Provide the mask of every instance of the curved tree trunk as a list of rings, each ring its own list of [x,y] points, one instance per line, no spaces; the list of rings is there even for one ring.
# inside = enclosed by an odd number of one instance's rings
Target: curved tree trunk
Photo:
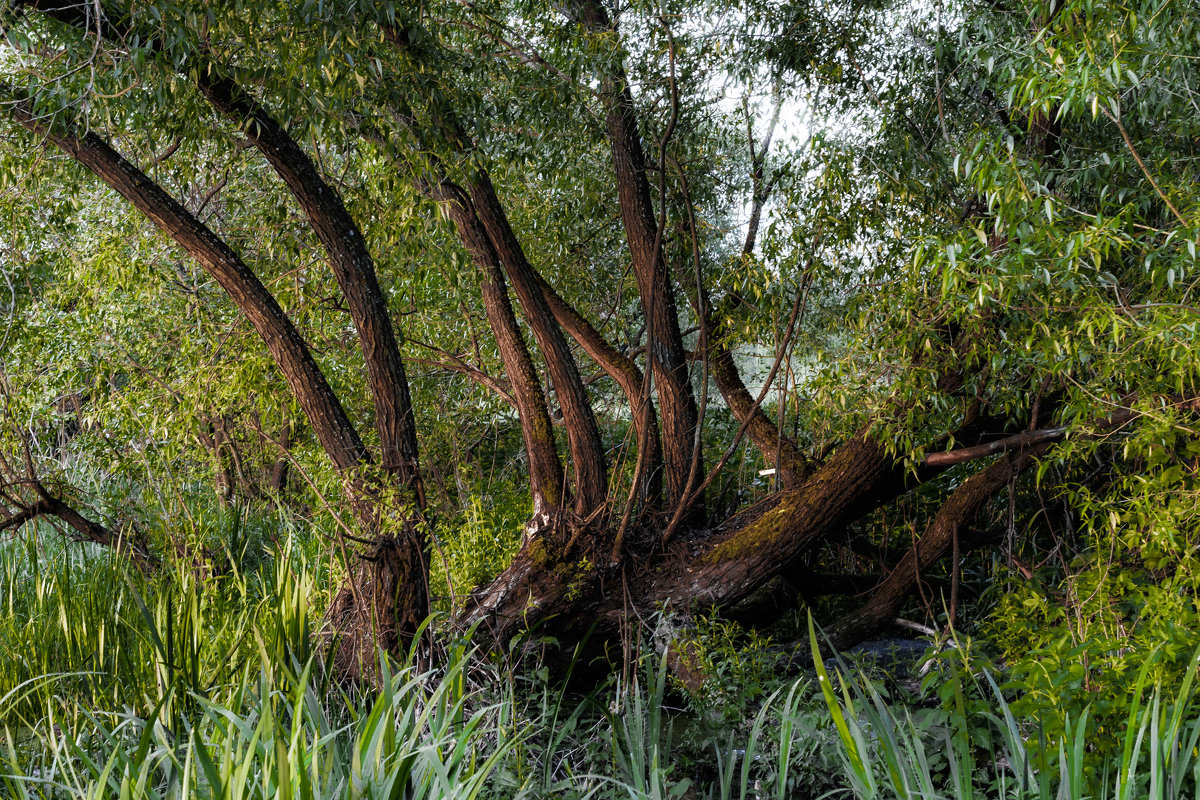
[[[486,172],[480,169],[469,187],[474,210],[507,274],[540,348],[563,414],[574,471],[575,507],[580,517],[587,518],[604,505],[608,494],[607,465],[598,427],[573,355],[553,314],[536,275],[527,260]]]
[[[708,367],[720,394],[733,415],[745,428],[746,434],[769,465],[778,471],[781,485],[786,488],[797,486],[812,471],[813,463],[764,411],[747,389],[734,360],[734,356],[727,343],[728,334],[721,321],[724,315],[722,308],[704,315],[695,299],[692,306],[705,328],[705,342],[707,346]],[[703,299],[707,308],[707,293],[699,286],[697,297]]]
[[[223,241],[153,181],[94,133],[78,136],[59,130],[51,130],[10,87],[0,87],[0,92],[10,100],[6,107],[11,115],[26,128],[85,166],[132,204],[195,259],[218,282],[258,332],[306,414],[323,448],[339,470],[350,471],[370,462],[368,452],[297,329],[259,279]]]
[[[198,64],[197,82],[201,91],[213,106],[235,122],[268,160],[300,204],[327,253],[329,264],[347,303],[362,346],[375,413],[375,423],[380,439],[382,469],[413,493],[413,498],[420,507],[424,504],[419,468],[416,431],[407,377],[385,300],[379,285],[373,259],[358,228],[345,207],[338,192],[322,178],[313,162],[274,118],[235,83],[222,75],[215,63]]]
[[[511,305],[499,260],[485,229],[475,213],[470,200],[460,189],[447,184],[440,187],[437,199],[443,201],[465,247],[483,276],[481,282],[485,309],[512,387],[529,464],[533,514],[529,529],[540,530],[552,525],[565,501],[564,475],[555,444],[553,428],[540,382]]]
[[[533,627],[569,646],[594,629],[603,642],[638,615],[731,606],[754,592],[835,533],[913,484],[905,465],[863,429],[820,465],[814,467],[757,406],[741,379],[717,315],[709,315],[702,287],[695,287],[709,368],[726,402],[764,455],[782,471],[786,489],[711,531],[685,525],[673,539],[645,527],[633,531],[614,558],[610,544],[618,535],[600,513],[594,529],[562,524],[568,493],[542,386],[508,295],[509,282],[538,343],[563,410],[575,472],[575,510],[586,517],[607,508],[607,468],[596,421],[563,329],[620,384],[633,413],[641,462],[650,467],[638,489],[647,505],[657,498],[660,463],[675,521],[686,511],[700,463],[700,417],[691,384],[671,274],[663,257],[665,196],[656,212],[630,80],[619,58],[604,59],[599,82],[619,209],[647,328],[645,375],[561,299],[530,266],[486,172],[469,173],[464,190],[446,181],[433,187],[480,272],[484,305],[510,380],[529,460],[535,518],[520,553],[504,573],[472,596],[460,621],[483,624],[484,637],[503,644]],[[367,449],[293,324],[250,268],[217,236],[99,137],[49,125],[10,87],[0,87],[13,118],[96,173],[199,261],[234,301],[266,344],[344,482],[347,498],[360,526],[374,538],[364,559],[350,565],[352,580],[334,599],[329,617],[346,638],[339,656],[346,671],[372,672],[376,642],[395,652],[426,615],[424,533],[411,518],[397,519],[388,490],[398,483],[423,504],[409,389],[395,333],[365,240],[337,192],[280,123],[204,51],[186,59],[192,76],[213,107],[233,120],[266,158],[303,209],[346,299],[363,348],[387,481],[380,479]],[[845,643],[889,618],[918,575],[919,567],[944,553],[960,525],[1041,450],[1029,449],[981,471],[954,491],[919,541],[864,607],[838,625],[834,636]],[[83,35],[118,41],[132,34],[130,19],[105,20],[98,3],[28,0],[17,5],[46,12]],[[925,460],[926,473],[982,455],[1057,441],[1065,428],[1028,432]],[[600,0],[570,0],[568,14],[611,56],[620,52],[614,23]],[[0,528],[44,513],[55,514],[84,536],[103,541],[106,533],[46,494],[0,520]],[[440,91],[431,83],[429,103],[438,135],[460,153],[475,155]],[[759,153],[752,148],[754,205],[744,250],[752,251],[769,182],[764,182],[765,143]],[[417,27],[383,27],[388,40],[418,59],[431,38],[411,36]],[[161,31],[137,31],[149,50],[162,55]],[[657,394],[661,425],[657,427],[648,381]]]
[[[427,575],[424,560],[424,538],[407,515],[397,516],[387,488],[367,472],[374,462],[298,333],[273,297],[230,248],[151,181],[93,136],[56,138],[29,114],[18,109],[14,113],[28,129],[41,133],[95,172],[200,261],[246,314],[267,345],[312,424],[319,441],[343,476],[348,499],[360,526],[373,542],[366,565],[351,565],[351,583],[341,589],[330,618],[341,628],[346,659],[370,670],[375,662],[372,632],[393,651],[418,628],[428,609]],[[350,309],[364,354],[380,443],[383,474],[420,508],[424,506],[415,423],[406,373],[372,259],[361,234],[336,191],[320,175],[315,165],[266,109],[227,76],[227,70],[199,52],[190,65],[200,91],[216,109],[235,121],[271,164],[305,211],[310,225],[328,254],[328,261]],[[78,34],[116,41],[134,34],[154,53],[164,53],[157,31],[134,31],[131,19],[122,12],[114,22],[100,6],[53,0],[34,0],[30,6],[73,28]],[[363,571],[370,586],[401,587],[366,595],[357,587]],[[396,553],[396,541],[402,541],[404,553]]]
[[[376,540],[373,549],[390,554],[388,558],[371,557],[366,567],[351,565],[351,584],[341,590],[342,597],[335,600],[333,619],[343,630],[344,663],[368,667],[374,663],[375,634],[393,650],[416,630],[428,611],[423,547],[410,523],[398,534],[386,531],[380,498],[386,494],[367,475],[371,457],[299,332],[258,278],[224,242],[170,196],[93,132],[80,137],[58,129],[50,130],[9,87],[0,87],[10,114],[27,129],[51,143],[96,174],[195,258],[229,295],[261,337],[305,413],[321,445],[343,477],[348,502],[361,529]],[[364,595],[374,587],[403,587],[403,591],[377,591]],[[394,576],[379,570],[400,569]],[[366,583],[364,590],[354,584]]]
[[[485,636],[504,643],[526,628],[542,631],[567,643],[579,641],[591,631],[601,642],[620,630],[632,608],[646,615],[668,607],[681,611],[727,606],[754,592],[834,531],[895,496],[905,485],[904,468],[864,432],[847,442],[800,486],[780,493],[731,519],[722,529],[702,536],[679,536],[664,553],[653,554],[652,538],[618,565],[608,566],[605,554],[593,552],[581,541],[561,548],[526,545],[508,570],[475,594],[462,617],[463,624],[480,624]]]
[[[643,408],[644,389],[642,372],[633,360],[614,348],[592,324],[561,297],[540,274],[535,274],[551,311],[560,325],[580,346],[620,387],[629,406],[631,419],[635,429],[637,450],[645,464],[638,494],[644,505],[653,506],[658,503],[661,493],[661,475],[662,455],[657,414],[650,399],[650,408]]]
[[[601,78],[601,94],[606,107],[606,122],[622,220],[649,332],[647,350],[659,403],[664,463],[669,501],[674,508],[687,501],[688,485],[697,455],[695,445],[699,420],[679,324],[672,281],[662,254],[662,235],[656,219],[647,174],[647,166],[628,77],[620,60],[612,60]],[[581,0],[567,11],[588,32],[612,35],[613,27],[605,9],[595,0]],[[698,514],[704,503],[698,496],[694,501]]]

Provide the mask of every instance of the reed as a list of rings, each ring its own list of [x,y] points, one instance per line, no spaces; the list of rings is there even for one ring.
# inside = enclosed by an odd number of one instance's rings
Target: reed
[[[331,679],[316,638],[326,578],[295,541],[294,532],[260,554],[219,551],[219,564],[179,558],[147,577],[103,551],[57,549],[40,540],[0,545],[0,795],[16,798],[221,798],[478,798],[779,800],[824,797],[883,798],[1167,800],[1195,796],[1200,782],[1200,722],[1195,716],[1194,668],[1178,686],[1152,686],[1143,668],[1121,737],[1119,757],[1097,760],[1095,722],[1086,710],[1069,721],[1059,741],[1046,741],[1035,720],[1018,719],[992,675],[946,668],[947,700],[940,708],[917,711],[891,700],[883,687],[859,671],[825,666],[814,626],[809,628],[813,673],[779,683],[741,725],[708,740],[703,753],[688,752],[679,728],[690,721],[662,658],[647,648],[634,664],[581,694],[541,671],[527,672],[472,650],[465,636],[438,653],[396,664],[380,654],[379,684],[370,688],[343,686]]]

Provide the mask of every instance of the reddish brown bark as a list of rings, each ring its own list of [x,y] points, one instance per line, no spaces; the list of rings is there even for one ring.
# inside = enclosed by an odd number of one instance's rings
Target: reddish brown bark
[[[597,423],[574,357],[539,285],[539,277],[529,262],[486,170],[478,167],[453,202],[462,206],[453,214],[464,242],[486,274],[492,261],[502,266],[542,354],[561,409],[574,471],[575,509],[580,517],[589,518],[606,504],[608,490],[607,465]],[[473,152],[474,144],[456,123],[441,92],[431,85],[426,102],[435,109],[434,118],[441,121],[438,133],[460,153]],[[412,58],[421,59],[424,55],[423,48],[414,45],[408,31],[389,25],[382,25],[384,36],[396,49]],[[482,228],[491,245],[486,249],[469,240],[476,237],[469,229]],[[441,167],[432,156],[426,155],[436,173],[442,173]]]
[[[645,376],[545,285],[531,268],[486,175],[441,198],[481,273],[484,304],[512,385],[530,464],[536,519],[544,530],[565,500],[564,478],[541,385],[509,300],[506,273],[547,361],[564,413],[577,476],[577,510],[585,514],[605,503],[606,469],[592,412],[560,325],[617,380],[630,402],[645,463],[661,452],[671,501],[685,507],[688,484],[697,473],[698,410],[692,394],[671,277],[662,256],[663,228],[656,216],[628,75],[611,59],[600,78],[619,206],[647,324],[649,365]],[[905,472],[883,445],[860,432],[816,470],[807,465],[748,395],[717,319],[705,329],[711,372],[730,407],[768,459],[777,462],[790,488],[714,531],[685,530],[667,546],[650,531],[636,531],[621,563],[611,564],[601,536],[531,536],[506,574],[475,595],[463,619],[484,622],[497,642],[543,622],[567,644],[596,622],[607,635],[630,620],[629,610],[726,606],[750,594],[836,530],[905,488]],[[235,120],[267,158],[305,210],[348,300],[367,360],[385,468],[407,482],[418,482],[416,441],[402,361],[365,242],[336,193],[279,123],[212,64],[199,60],[196,81],[214,106]],[[379,530],[382,496],[360,481],[358,471],[370,458],[292,324],[248,268],[220,240],[98,138],[55,135],[17,103],[15,117],[93,170],[202,262],[251,320],[284,373],[332,459],[346,475],[354,510],[368,530]],[[419,535],[410,525],[397,536],[377,537],[366,560],[353,567],[357,577],[334,601],[331,616],[343,630],[364,629],[348,653],[360,664],[372,661],[375,641],[392,648],[422,620],[425,569]],[[977,476],[952,495],[911,558],[915,564],[937,552],[941,542],[985,499],[989,481]],[[571,13],[587,30],[612,39],[615,28],[599,0],[577,0]],[[89,31],[92,5],[44,0],[34,4]],[[648,379],[654,383],[663,417],[660,451],[652,405],[643,405]],[[886,609],[898,594],[887,581],[872,603]],[[757,188],[747,247],[752,244],[762,211]],[[1052,431],[1013,440],[1015,446],[1059,437]],[[451,143],[464,152],[473,145],[451,130]],[[876,609],[861,618],[881,619]],[[954,459],[979,457],[962,451]]]
[[[693,466],[698,411],[691,385],[670,273],[662,256],[661,240],[647,176],[647,166],[628,78],[619,60],[612,59],[601,79],[601,94],[606,107],[606,124],[616,181],[620,211],[649,333],[648,353],[660,410],[664,465],[670,503],[674,506],[683,503]],[[568,9],[574,20],[591,33],[616,34],[605,9],[595,0],[580,0]]]
[[[719,309],[714,313],[703,314],[697,302],[693,302],[694,309],[706,327],[705,332],[709,370],[720,393],[735,419],[744,426],[746,434],[770,466],[778,470],[781,485],[788,488],[798,485],[813,467],[811,460],[799,449],[791,438],[783,434],[775,422],[770,419],[745,386],[728,344],[728,334],[722,322],[723,312]],[[704,299],[707,308],[706,292],[699,286],[696,297]]]
[[[418,457],[418,446],[407,378],[385,299],[379,286],[374,263],[358,228],[334,187],[324,180],[310,158],[261,104],[228,77],[226,69],[199,52],[190,63],[199,89],[213,106],[235,122],[268,160],[300,204],[327,253],[330,265],[345,297],[363,349],[381,446],[381,467],[412,492],[412,497],[420,507],[424,504]],[[27,5],[73,28],[83,36],[95,35],[116,42],[136,32],[143,46],[158,54],[162,43],[154,30],[134,30],[129,17],[119,10],[114,17],[103,6],[55,0],[30,0]]]
[[[480,169],[470,187],[471,203],[506,273],[541,350],[563,414],[575,477],[575,511],[585,519],[606,503],[608,490],[607,471],[604,450],[596,421],[573,355],[542,291],[542,286],[524,253],[486,172]]]
[[[857,610],[839,620],[827,633],[835,647],[844,648],[862,641],[892,621],[922,577],[922,572],[942,558],[950,550],[959,531],[981,508],[1045,450],[1045,444],[1035,448],[1001,459],[967,479],[946,500],[917,542],[874,590],[869,600]]]
[[[393,653],[417,629],[427,612],[426,568],[421,542],[410,522],[404,522],[401,535],[384,534],[384,510],[379,489],[363,472],[372,460],[298,331],[257,277],[225,243],[145,175],[92,132],[81,137],[56,129],[50,130],[9,87],[0,87],[0,93],[13,100],[5,105],[11,115],[26,128],[50,142],[96,174],[193,256],[218,282],[259,333],[305,413],[321,445],[344,477],[347,498],[358,523],[375,539],[368,560],[352,567],[351,583],[340,591],[332,606],[341,613],[331,617],[340,629],[344,655],[338,657],[350,675],[374,664],[375,641],[386,642]],[[387,552],[387,558],[374,556],[375,552]]]
[[[55,517],[68,525],[74,533],[68,534],[70,538],[124,551],[140,568],[145,569],[153,565],[153,559],[141,544],[114,533],[104,525],[86,517],[63,499],[52,493],[36,478],[28,477],[20,481],[35,497],[24,501],[10,492],[11,486],[0,485],[0,500],[12,509],[0,507],[0,531],[13,530],[27,523],[46,516]]]
[[[837,528],[866,513],[894,495],[904,482],[904,472],[882,445],[863,431],[848,441],[798,487],[784,491],[759,506],[751,508],[729,520],[724,529],[684,573],[664,575],[654,581],[653,594],[695,607],[724,606],[751,593]]]
[[[904,486],[905,472],[881,445],[860,432],[795,489],[787,490],[730,520],[722,530],[700,538],[678,537],[666,552],[651,554],[645,541],[622,564],[609,566],[607,554],[588,551],[586,542],[550,547],[530,542],[505,573],[476,593],[463,616],[464,623],[481,623],[483,634],[501,643],[531,626],[557,637],[563,642],[577,642],[591,631],[599,642],[617,633],[628,620],[630,607],[649,613],[665,608],[686,611],[727,606],[751,594],[834,531],[893,497]]]
[[[438,188],[437,199],[443,201],[465,247],[482,274],[481,284],[485,309],[512,387],[530,467],[530,480],[535,528],[545,527],[563,504],[565,497],[563,470],[555,446],[553,430],[544,395],[534,366],[512,309],[500,260],[468,197],[458,188],[446,184]]]
[[[169,195],[94,133],[78,136],[59,130],[50,130],[8,86],[0,89],[11,101],[4,106],[18,122],[89,169],[133,205],[193,257],[218,282],[260,335],[306,414],[323,447],[339,470],[352,471],[368,462],[367,451],[298,331],[257,277],[224,242]]]
[[[643,408],[644,389],[642,373],[634,361],[612,346],[592,324],[561,297],[541,276],[536,275],[551,310],[559,324],[602,369],[619,385],[629,405],[631,418],[635,431],[638,453],[644,453],[645,466],[639,493],[642,501],[648,505],[657,504],[661,490],[661,449],[657,415],[651,400],[649,408]]]
[[[121,547],[123,538],[112,532],[105,526],[86,517],[60,498],[47,496],[44,500],[44,513],[52,515],[60,519],[79,535],[82,540],[109,547]],[[127,541],[125,545],[136,563],[144,567],[150,563],[150,557],[141,547]]]
[[[201,62],[197,68],[197,84],[210,103],[236,123],[270,163],[302,207],[314,232],[327,252],[331,269],[345,298],[364,353],[381,449],[381,465],[387,473],[395,475],[401,484],[412,488],[417,503],[423,505],[419,468],[416,431],[407,377],[384,297],[377,279],[374,262],[358,227],[349,214],[337,190],[325,181],[309,157],[270,114],[211,62]]]

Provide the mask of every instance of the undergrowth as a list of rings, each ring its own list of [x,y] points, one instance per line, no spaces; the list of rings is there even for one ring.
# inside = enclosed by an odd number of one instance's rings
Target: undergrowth
[[[586,686],[511,666],[505,658],[479,652],[448,631],[438,631],[442,648],[398,664],[380,655],[380,682],[374,687],[342,685],[330,677],[319,635],[321,604],[331,579],[292,529],[281,537],[253,537],[227,528],[145,575],[109,551],[56,545],[48,534],[0,544],[0,794],[16,798],[556,798],[931,798],[1194,798],[1200,779],[1200,731],[1194,692],[1195,662],[1172,682],[1164,682],[1148,653],[1121,721],[1099,720],[1088,705],[1072,708],[1050,728],[1020,709],[1037,706],[1017,687],[958,648],[929,660],[921,687],[905,690],[867,671],[822,659],[815,629],[810,634],[811,663],[715,618],[702,623],[694,639],[703,685],[689,690],[668,673],[666,661],[647,647],[612,669],[612,678]]]

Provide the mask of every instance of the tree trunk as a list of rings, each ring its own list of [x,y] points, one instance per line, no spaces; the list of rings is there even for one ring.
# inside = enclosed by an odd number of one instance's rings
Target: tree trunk
[[[591,633],[599,643],[608,640],[627,623],[632,608],[644,615],[667,609],[686,612],[730,605],[750,595],[831,533],[895,496],[905,485],[905,469],[863,431],[845,444],[798,488],[784,491],[731,519],[722,529],[708,534],[696,530],[673,539],[665,554],[654,552],[656,537],[633,537],[630,554],[620,565],[609,565],[606,552],[593,552],[593,540],[568,542],[562,545],[527,544],[508,570],[473,596],[461,619],[464,625],[480,623],[483,637],[505,643],[522,630],[531,629],[554,636],[568,647]]]
[[[375,640],[360,637],[379,631],[394,649],[415,631],[428,610],[422,547],[409,522],[399,537],[386,533],[380,489],[364,472],[371,464],[370,456],[298,331],[270,293],[227,244],[93,132],[80,137],[48,128],[8,86],[0,86],[0,93],[11,101],[4,106],[21,125],[53,144],[85,166],[125,198],[196,259],[230,296],[263,340],[309,420],[318,440],[343,478],[343,486],[351,508],[362,530],[375,539],[373,550],[389,554],[368,562],[365,584],[371,591],[366,600],[355,585],[358,568],[351,564],[351,585],[342,588],[341,596],[361,599],[350,606],[342,597],[335,598],[334,609],[353,609],[357,619],[345,613],[331,618],[343,627],[342,645],[350,655],[342,662],[373,665]],[[396,556],[392,549],[397,539],[406,551]],[[403,587],[403,591],[373,591],[378,587]],[[379,570],[400,569],[396,575],[385,575]]]
[[[161,188],[94,133],[78,136],[49,128],[10,87],[0,86],[0,92],[10,100],[5,106],[18,122],[42,139],[50,142],[87,168],[126,199],[200,263],[222,287],[259,334],[308,417],[320,443],[339,470],[348,471],[369,463],[368,453],[331,387],[321,372],[303,338],[270,293],[230,247]]]
[[[465,247],[482,274],[481,285],[486,313],[511,382],[530,468],[530,482],[533,507],[531,531],[552,525],[565,501],[563,470],[555,445],[553,429],[541,385],[509,300],[504,274],[493,246],[468,197],[457,187],[446,185],[439,189],[438,199],[443,201]]]
[[[201,61],[197,66],[197,84],[212,105],[236,123],[265,156],[302,207],[314,232],[327,252],[329,264],[346,301],[364,353],[380,442],[382,469],[411,491],[419,507],[424,505],[419,469],[416,431],[407,377],[384,297],[378,283],[374,262],[358,227],[345,208],[338,192],[322,178],[309,157],[259,103],[223,74],[213,62]]]
[[[327,252],[331,268],[347,301],[363,349],[381,446],[381,467],[407,490],[420,508],[424,503],[418,460],[418,448],[409,387],[385,300],[379,286],[373,261],[360,232],[337,193],[320,175],[312,161],[265,108],[228,77],[227,70],[202,54],[196,54],[190,63],[199,89],[214,107],[234,121],[273,166],[306,213],[311,226]],[[113,21],[100,5],[60,0],[29,0],[28,5],[87,36],[96,35],[115,42],[132,35],[157,55],[163,52],[161,35],[156,30],[135,30],[131,20],[123,11]]]
[[[486,172],[480,169],[469,189],[474,210],[492,243],[494,250],[505,270],[541,350],[563,414],[575,477],[575,509],[580,517],[587,518],[606,503],[608,491],[607,470],[604,449],[596,421],[573,355],[543,293],[542,288],[513,231]]]
[[[272,494],[280,498],[287,488],[290,469],[290,451],[292,444],[292,423],[290,419],[285,417],[280,432],[280,438],[276,441],[282,453],[272,467],[268,476],[267,484]]]
[[[982,507],[1047,448],[1044,444],[1033,449],[1002,458],[965,481],[949,496],[917,542],[874,590],[869,600],[858,609],[839,620],[828,632],[830,640],[836,648],[846,648],[864,640],[891,622],[922,577],[921,573],[946,555],[959,531]]]
[[[662,455],[657,414],[651,400],[644,400],[643,374],[634,361],[613,347],[594,326],[560,296],[541,275],[536,275],[547,302],[558,323],[603,370],[618,384],[626,398],[635,430],[637,450],[645,464],[638,494],[645,506],[657,505],[661,492],[661,475]],[[643,402],[651,404],[644,408]]]
[[[675,507],[685,502],[694,460],[698,411],[690,380],[671,278],[662,254],[662,234],[656,221],[633,98],[622,63],[614,58],[601,76],[601,94],[606,107],[606,125],[616,180],[620,210],[649,333],[647,350],[662,417],[661,430],[669,502]],[[605,10],[596,0],[581,0],[568,11],[577,22],[593,33],[616,34]],[[697,512],[703,506],[701,498],[695,499]]]
[[[763,456],[767,463],[778,471],[781,485],[786,488],[799,485],[812,468],[812,463],[767,415],[746,388],[727,343],[728,334],[721,320],[724,315],[722,310],[704,315],[694,302],[695,312],[706,327],[705,341],[707,345],[709,370],[720,393],[735,419],[745,426],[746,434]],[[707,306],[707,293],[700,290]]]
[[[454,213],[464,243],[486,276],[494,262],[502,266],[541,351],[563,415],[575,478],[575,510],[580,517],[589,518],[606,504],[608,487],[605,452],[593,411],[573,355],[540,287],[540,278],[530,264],[512,227],[486,170],[474,167],[465,189],[444,182],[438,191],[456,195],[451,201],[462,207]],[[426,98],[439,127],[437,132],[459,153],[471,153],[475,148],[468,135],[459,127],[441,91],[431,85]],[[411,30],[381,22],[383,35],[396,49],[419,62],[428,55],[422,45],[414,45]],[[435,157],[426,152],[425,158],[434,172],[445,179],[445,171]],[[476,228],[482,229],[491,246],[485,248],[478,242]],[[420,140],[424,134],[410,122],[414,135]],[[400,115],[406,119],[412,116],[406,111]]]

